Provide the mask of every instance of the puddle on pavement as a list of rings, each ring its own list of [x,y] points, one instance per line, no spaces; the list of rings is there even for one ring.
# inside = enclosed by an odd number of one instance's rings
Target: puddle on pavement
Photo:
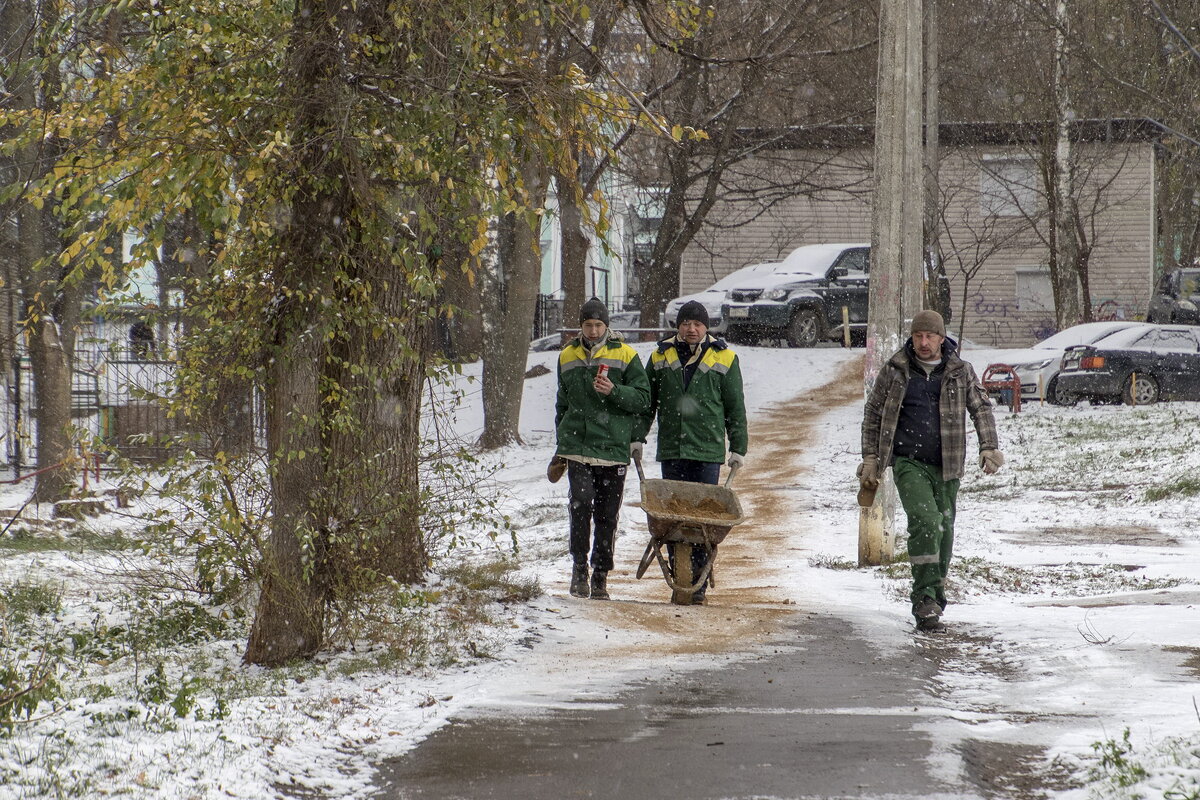
[[[1034,745],[993,742],[970,739],[960,743],[959,749],[968,779],[977,787],[985,798],[1010,798],[1024,800],[1040,800],[1060,791],[1078,787],[1071,777],[1071,771],[1064,765],[1048,759],[1045,748]]]
[[[989,637],[971,633],[948,622],[940,630],[914,635],[914,643],[921,655],[936,665],[935,674],[949,673],[986,675],[1005,682],[1014,681],[1020,677],[1019,661],[1008,657],[1002,644]],[[934,695],[947,696],[952,692],[948,687],[934,691]]]
[[[1017,531],[1003,530],[996,532],[1010,541],[1038,544],[1055,543],[1073,545],[1115,545],[1161,547],[1174,547],[1179,545],[1179,540],[1155,527],[1139,525],[1098,525],[1094,526],[1069,526]]]
[[[1181,662],[1180,666],[1191,673],[1196,677],[1200,677],[1200,648],[1176,646],[1168,646],[1163,648],[1167,652],[1183,654],[1185,657]]]

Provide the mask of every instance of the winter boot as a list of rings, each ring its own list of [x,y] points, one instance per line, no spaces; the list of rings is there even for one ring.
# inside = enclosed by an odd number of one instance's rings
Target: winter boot
[[[610,599],[606,584],[607,572],[598,569],[593,571],[591,578],[591,599],[598,600],[606,600]]]
[[[940,618],[942,607],[933,597],[924,596],[914,604],[912,612],[919,630],[935,630],[941,627]]]
[[[589,596],[588,585],[588,568],[586,564],[582,565],[576,564],[573,568],[570,589],[570,595],[585,598]]]

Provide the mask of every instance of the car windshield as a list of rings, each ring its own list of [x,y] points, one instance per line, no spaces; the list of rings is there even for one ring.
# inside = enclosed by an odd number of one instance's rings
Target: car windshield
[[[783,261],[784,268],[778,272],[809,274],[824,277],[829,267],[846,248],[845,246],[806,246],[793,251]]]
[[[1140,323],[1128,322],[1097,322],[1077,325],[1055,334],[1034,345],[1034,349],[1044,349],[1061,350],[1074,345],[1095,343],[1120,331],[1136,327]]]
[[[1096,344],[1107,349],[1150,349],[1158,339],[1158,327],[1143,327],[1139,326],[1114,333]]]
[[[703,291],[725,291],[734,287],[739,282],[743,281],[752,276],[771,272],[780,266],[780,262],[766,262],[743,267],[721,278]]]
[[[1193,353],[1197,353],[1197,342],[1194,334],[1191,330],[1174,328],[1158,330],[1158,337],[1153,346],[1156,351]]]
[[[1180,280],[1180,292],[1182,296],[1190,296],[1200,294],[1200,271],[1194,270],[1186,270],[1181,273]]]

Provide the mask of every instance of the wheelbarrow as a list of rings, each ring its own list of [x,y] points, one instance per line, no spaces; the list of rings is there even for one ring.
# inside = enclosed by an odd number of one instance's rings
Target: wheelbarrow
[[[709,579],[711,585],[716,585],[712,572],[719,545],[731,529],[746,520],[739,501],[729,485],[737,469],[732,469],[723,485],[659,479],[645,479],[640,460],[634,460],[640,478],[641,496],[640,506],[646,514],[651,538],[641,559],[636,576],[642,579],[652,562],[657,561],[672,592],[671,603],[683,605],[691,604],[693,594]],[[708,556],[706,565],[698,576],[692,574],[692,552],[694,547],[703,547]],[[663,547],[669,548],[670,559],[663,556]]]

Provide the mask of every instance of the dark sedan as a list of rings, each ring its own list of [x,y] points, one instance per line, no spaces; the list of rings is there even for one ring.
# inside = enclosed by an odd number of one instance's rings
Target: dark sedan
[[[1069,402],[1085,399],[1102,402],[1124,402],[1131,405],[1146,405],[1162,400],[1200,400],[1200,328],[1168,324],[1134,328],[1114,334],[1103,341],[1102,346],[1084,345],[1067,348],[1058,377],[1058,396]]]

